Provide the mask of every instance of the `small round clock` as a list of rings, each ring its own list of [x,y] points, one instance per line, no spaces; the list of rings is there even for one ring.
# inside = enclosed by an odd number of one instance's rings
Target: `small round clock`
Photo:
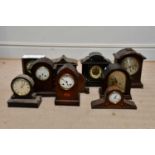
[[[74,86],[75,82],[73,76],[70,74],[65,74],[61,76],[59,80],[59,83],[62,89],[67,90],[69,90]]]
[[[103,73],[102,69],[99,65],[95,65],[91,67],[89,71],[90,76],[94,79],[98,79],[102,77],[102,73]]]
[[[114,86],[110,86],[106,89],[105,93],[104,98],[102,98],[95,100],[91,102],[91,107],[94,109],[137,109],[137,107],[134,102],[130,100],[126,100],[124,95],[122,91],[118,88],[120,87]]]
[[[20,75],[18,76],[12,80],[11,85],[12,90],[16,96],[21,97],[29,96],[31,94],[33,86],[34,86],[34,82],[32,78],[27,75]]]
[[[28,61],[26,65],[26,71],[31,74],[31,70],[32,64],[33,64],[35,60],[30,60],[32,61]]]

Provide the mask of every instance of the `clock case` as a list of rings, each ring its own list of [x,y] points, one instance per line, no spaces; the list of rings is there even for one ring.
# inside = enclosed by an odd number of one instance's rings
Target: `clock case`
[[[54,84],[55,77],[54,68],[54,64],[52,60],[46,57],[40,59],[35,61],[32,65],[31,69],[32,77],[33,79],[35,84],[34,85],[34,90],[36,93],[37,94],[42,96],[45,97],[55,96],[55,82]],[[39,80],[36,76],[35,74],[38,68],[42,66],[44,66],[48,68],[49,72],[49,74],[50,74],[48,79],[44,81]]]
[[[124,96],[124,95],[117,86],[111,86],[107,88],[105,92],[104,98],[102,98],[95,100],[91,102],[91,108],[94,109],[137,109],[137,107],[133,101],[125,99]],[[116,104],[110,102],[109,99],[109,95],[114,91],[118,92],[121,96],[121,100]]]
[[[105,68],[110,64],[111,64],[110,60],[105,58],[106,57],[103,57],[101,53],[97,52],[93,52],[89,54],[90,55],[81,60],[82,68],[82,73],[86,80],[86,86],[91,87],[100,87],[102,85],[103,81]],[[95,66],[93,65],[97,65],[101,67],[102,69],[102,77],[98,79],[94,79],[91,77],[89,72],[90,72],[91,67]]]
[[[21,75],[20,75],[14,78],[11,83],[11,88],[13,92],[13,86],[12,86],[15,80],[18,80],[16,79],[21,78],[27,80],[29,82],[31,89],[31,91],[25,96],[18,96],[15,92],[8,101],[7,104],[8,102],[8,107],[18,107],[33,108],[38,108],[40,105],[42,100],[41,96],[36,95],[36,93],[34,93],[33,89],[34,83],[33,79],[27,75],[23,74]]]
[[[139,64],[139,68],[138,72],[133,75],[130,75],[131,79],[131,87],[134,88],[143,88],[143,85],[141,81],[141,77],[143,64],[144,59],[146,59],[146,57],[144,57],[141,53],[137,53],[136,51],[131,48],[126,48],[124,49],[123,49],[119,51],[118,52],[113,54],[114,55],[114,59],[115,63],[117,63],[121,64],[122,60],[127,57],[135,57],[137,60]]]
[[[55,105],[59,105],[74,106],[79,106],[80,104],[80,92],[82,92],[84,90],[85,86],[85,80],[82,74],[78,73],[78,72],[75,67],[71,64],[65,64],[58,70],[57,74],[55,84],[56,82],[56,94]],[[60,85],[59,84],[59,80],[62,75],[64,75],[65,74],[70,74],[74,79],[75,83],[73,87],[71,89],[67,90],[62,89]]]
[[[22,68],[23,74],[25,74],[31,76],[31,74],[27,69],[27,64],[30,62],[34,62],[39,59],[45,57],[44,55],[24,55],[21,60],[22,62]],[[31,65],[30,69],[32,67]]]
[[[104,97],[105,92],[108,87],[108,78],[111,73],[115,71],[119,71],[123,72],[126,76],[126,86],[124,94],[124,97],[127,99],[132,99],[131,92],[130,94],[131,86],[131,80],[129,74],[120,64],[114,63],[115,64],[110,64],[105,71],[105,75],[102,85],[101,83],[101,88],[99,90],[100,98]]]

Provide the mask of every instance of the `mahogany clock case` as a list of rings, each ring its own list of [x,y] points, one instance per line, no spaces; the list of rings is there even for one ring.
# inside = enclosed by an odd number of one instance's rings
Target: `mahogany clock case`
[[[97,52],[93,52],[89,54],[90,55],[81,60],[82,68],[82,73],[86,80],[86,86],[91,87],[97,87],[101,86],[102,82],[103,82],[104,74],[106,67],[110,64],[111,64],[110,60],[105,58],[106,57],[103,57],[101,53]],[[90,75],[90,71],[93,66],[99,66],[97,67],[101,68],[101,72],[102,72],[100,77],[98,78],[94,78]]]
[[[71,64],[66,64],[60,68],[57,73],[56,80],[56,94],[55,105],[62,105],[75,106],[79,106],[80,104],[80,93],[83,88],[84,90],[85,85],[85,81],[83,76],[79,73],[78,72],[75,67]],[[74,81],[74,85],[71,88],[67,90],[63,89],[60,85],[60,79],[65,75],[71,76]]]
[[[11,88],[13,92],[13,94],[10,99],[9,99],[7,103],[8,103],[8,107],[19,107],[34,108],[38,108],[40,106],[41,100],[42,102],[41,96],[36,95],[33,90],[34,82],[32,78],[25,74],[21,74],[23,75],[19,75],[12,80],[11,84]],[[14,88],[13,84],[14,86],[15,81],[20,80],[22,79],[22,80],[26,80],[28,83],[30,87],[30,90],[28,94],[21,96],[19,95],[15,92],[13,86]],[[23,89],[21,85],[20,89]]]
[[[120,72],[124,74],[125,76],[125,86],[124,95],[126,99],[132,99],[130,92],[131,88],[131,82],[129,74],[120,64],[114,63],[115,64],[110,64],[107,68],[107,70],[105,72],[105,76],[102,84],[100,89],[99,90],[100,98],[104,97],[105,92],[108,87],[109,87],[108,84],[108,79],[110,75],[116,71],[116,72]],[[120,82],[121,81],[117,81],[116,79],[116,83],[119,84]]]
[[[54,69],[53,70],[54,65],[52,60],[46,57],[45,57],[43,58],[42,58],[38,60],[33,63],[31,68],[32,76],[33,79],[35,83],[34,86],[34,90],[38,95],[45,96],[55,96],[55,86],[54,82],[55,78]],[[46,80],[41,80],[37,78],[36,74],[37,70],[41,67],[43,67],[47,68],[49,76]]]
[[[108,87],[105,92],[104,98],[102,98],[92,101],[91,104],[92,109],[137,109],[137,107],[133,101],[125,99],[124,96],[124,94],[120,90],[119,88],[115,86],[110,86],[112,87]],[[114,92],[118,93],[121,97],[120,101],[117,101],[119,102],[115,104],[110,101],[109,98],[109,97],[112,92]]]
[[[143,64],[144,59],[146,59],[146,57],[144,57],[141,53],[137,53],[136,51],[131,48],[127,48],[123,49],[119,51],[118,52],[113,54],[114,55],[114,59],[115,63],[116,63],[122,64],[122,60],[123,62],[124,58],[129,57],[134,57],[137,61],[139,65],[139,69],[138,70],[135,74],[131,75],[130,74],[131,80],[131,87],[134,88],[143,88],[143,85],[141,81],[141,77]]]

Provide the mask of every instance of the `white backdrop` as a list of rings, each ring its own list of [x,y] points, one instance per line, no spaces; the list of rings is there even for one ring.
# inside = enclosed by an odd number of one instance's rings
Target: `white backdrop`
[[[132,47],[139,52],[143,53],[149,60],[155,60],[155,27],[116,27],[111,27],[0,27],[0,58],[20,58],[24,54],[44,54],[52,58],[58,57],[62,55],[62,54],[66,54],[67,56],[79,59],[82,58],[92,51],[98,51],[102,53],[106,57],[113,59],[112,53],[116,52],[121,49],[125,47]]]

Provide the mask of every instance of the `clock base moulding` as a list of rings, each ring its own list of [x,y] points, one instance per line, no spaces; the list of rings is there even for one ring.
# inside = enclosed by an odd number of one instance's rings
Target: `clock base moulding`
[[[131,83],[131,88],[143,88],[143,86],[142,82],[138,83],[140,82],[136,83]]]
[[[91,102],[91,108],[94,109],[135,109],[136,111],[137,107],[136,104],[132,101],[131,100],[127,100],[125,99],[122,101],[123,103],[114,104],[109,102],[107,103],[104,98],[102,98]]]
[[[26,99],[22,98],[15,98],[14,95],[8,100],[8,107],[18,107],[33,108],[38,108],[40,105],[42,100],[41,96],[32,95],[34,96],[31,98],[24,98]]]
[[[56,98],[55,103],[55,105],[68,106],[80,106],[80,102],[79,99],[75,100],[57,100]]]

